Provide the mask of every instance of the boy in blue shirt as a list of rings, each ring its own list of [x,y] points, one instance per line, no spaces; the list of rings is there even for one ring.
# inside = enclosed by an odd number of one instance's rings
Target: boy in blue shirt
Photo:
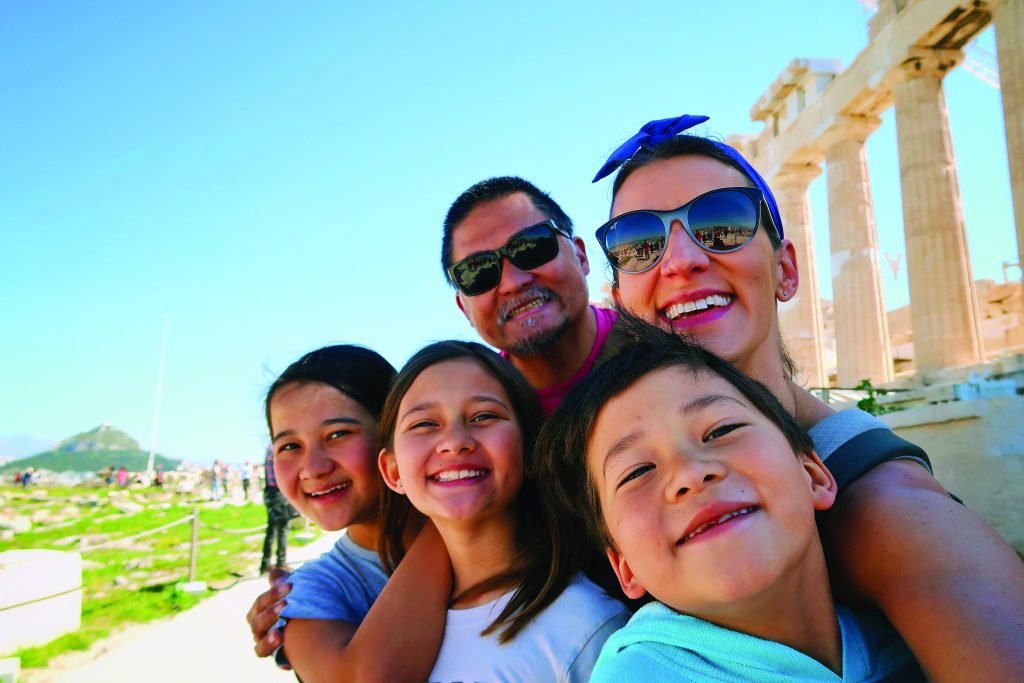
[[[581,513],[587,528],[604,549],[623,590],[629,598],[654,597],[605,645],[592,676],[593,683],[687,679],[725,681],[911,681],[925,678],[903,642],[881,618],[848,610],[834,604],[814,513],[829,509],[836,496],[836,482],[815,453],[810,439],[767,389],[704,349],[683,342],[674,334],[637,321],[628,321],[637,342],[597,369],[569,396],[546,426],[539,447],[550,495],[561,507]]]

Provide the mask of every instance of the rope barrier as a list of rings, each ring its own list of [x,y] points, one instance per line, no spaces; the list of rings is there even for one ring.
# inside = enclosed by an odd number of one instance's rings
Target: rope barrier
[[[18,608],[71,594],[82,590],[83,586],[79,585],[79,586],[74,587],[52,595],[47,595],[20,603],[0,607],[0,612]]]
[[[190,514],[182,518],[157,528],[149,530],[130,536],[110,541],[92,546],[80,546],[80,552],[86,552],[114,546],[123,543],[155,534],[181,524],[192,521],[194,515]]]
[[[208,524],[204,521],[200,521],[199,525],[205,528],[211,528],[215,531],[222,531],[225,533],[254,533],[257,531],[261,531],[266,529],[266,524],[260,524],[259,526],[255,526],[251,528],[224,528],[220,526],[215,526],[212,524]]]

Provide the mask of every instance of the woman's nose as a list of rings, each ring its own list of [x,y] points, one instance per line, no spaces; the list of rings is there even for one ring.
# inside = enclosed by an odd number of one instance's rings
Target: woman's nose
[[[686,231],[681,222],[677,220],[673,222],[666,246],[666,250],[659,265],[663,275],[670,276],[686,276],[704,272],[710,265],[710,260],[707,252],[696,244]]]

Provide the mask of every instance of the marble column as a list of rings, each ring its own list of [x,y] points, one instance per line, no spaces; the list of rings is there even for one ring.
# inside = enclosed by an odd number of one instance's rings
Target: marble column
[[[917,371],[925,375],[941,369],[980,362],[983,357],[977,299],[969,254],[942,79],[962,56],[961,52],[915,48],[902,66],[901,79],[893,85],[903,204],[915,363]]]
[[[876,385],[893,380],[893,363],[881,279],[876,229],[865,144],[868,137],[881,124],[878,118],[839,116],[818,142],[824,147],[828,194],[838,386],[850,388],[866,378]]]
[[[825,366],[823,348],[823,324],[814,247],[814,239],[808,190],[809,185],[822,172],[818,165],[786,164],[770,183],[778,204],[786,237],[795,245],[799,282],[795,296],[782,307],[780,318],[783,339],[800,371],[796,381],[805,386],[814,387],[828,387],[828,377]]]
[[[993,5],[993,22],[995,26],[997,50],[1010,176],[1019,263],[1024,267],[1024,0],[997,0]]]

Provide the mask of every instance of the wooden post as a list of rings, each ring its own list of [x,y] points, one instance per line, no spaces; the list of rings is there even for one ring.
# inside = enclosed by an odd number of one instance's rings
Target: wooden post
[[[188,581],[191,583],[195,581],[196,570],[198,551],[199,513],[198,507],[194,507],[192,515],[192,533],[190,551],[190,564]]]

